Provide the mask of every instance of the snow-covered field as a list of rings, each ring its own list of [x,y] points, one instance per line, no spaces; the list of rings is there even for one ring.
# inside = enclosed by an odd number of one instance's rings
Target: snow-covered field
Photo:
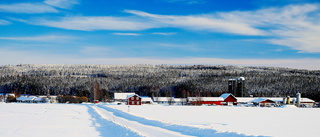
[[[84,106],[77,105],[55,104],[30,104],[0,103],[0,136],[5,137],[39,137],[48,136],[52,137],[73,136],[85,137],[90,136],[97,136],[100,134],[96,130],[92,125],[91,117],[88,112],[88,108]]]
[[[320,109],[314,108],[260,108],[208,106],[171,106],[149,105],[138,106],[114,105],[100,104],[96,105],[92,104],[20,104],[12,103],[10,104],[0,103],[0,136],[7,137],[17,137],[58,136],[81,136],[85,137],[89,136],[94,137],[101,136],[105,137],[114,136],[162,136],[232,136],[309,136],[318,136],[320,132],[318,128]]]
[[[196,127],[203,129],[211,129],[220,132],[235,132],[242,135],[257,136],[272,136],[281,137],[295,136],[299,137],[306,136],[311,137],[320,135],[320,130],[317,129],[320,121],[318,118],[320,115],[320,109],[316,108],[294,108],[290,107],[282,108],[272,108],[250,107],[237,107],[215,106],[172,106],[148,105],[146,106],[130,106],[129,111],[127,106],[109,106],[107,107],[115,108],[136,116],[145,118],[149,120],[155,120],[166,123],[173,124]],[[231,136],[235,134],[219,134],[222,136]]]

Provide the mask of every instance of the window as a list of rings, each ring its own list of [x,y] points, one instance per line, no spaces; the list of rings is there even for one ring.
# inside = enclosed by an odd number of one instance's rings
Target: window
[[[131,97],[131,100],[134,100],[134,97]]]
[[[139,97],[136,97],[136,100],[139,100]]]
[[[137,101],[137,105],[139,105],[139,101]]]

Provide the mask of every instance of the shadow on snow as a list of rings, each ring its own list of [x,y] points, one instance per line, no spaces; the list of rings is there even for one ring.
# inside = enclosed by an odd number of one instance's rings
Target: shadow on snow
[[[94,127],[96,127],[96,129],[99,133],[100,131],[100,136],[105,137],[116,137],[114,136],[121,137],[127,136],[130,137],[140,137],[138,134],[130,130],[127,130],[126,128],[116,124],[112,122],[102,118],[91,106],[92,105],[86,105],[88,109],[88,113],[91,115],[91,119]]]
[[[120,117],[133,121],[136,121],[142,124],[152,126],[158,127],[172,131],[181,133],[182,134],[194,136],[199,136],[204,137],[208,136],[223,137],[247,137],[247,136],[242,134],[238,134],[234,132],[226,132],[220,133],[213,129],[203,129],[194,127],[186,126],[171,124],[163,123],[159,121],[154,120],[150,120],[140,117],[129,114],[124,112],[120,110],[115,109],[101,105],[97,105],[97,106],[106,110],[110,112],[113,112],[114,115]]]

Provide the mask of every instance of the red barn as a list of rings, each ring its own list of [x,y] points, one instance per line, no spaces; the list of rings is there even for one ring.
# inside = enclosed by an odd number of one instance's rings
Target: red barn
[[[225,93],[220,96],[221,97],[225,100],[221,103],[228,105],[232,105],[230,104],[235,105],[237,104],[237,100],[235,96],[230,93]]]
[[[269,99],[263,98],[258,98],[256,99],[251,101],[252,103],[256,105],[265,107],[266,106],[273,106],[277,103],[276,102]]]
[[[135,94],[131,95],[128,95],[127,98],[127,104],[130,105],[141,105],[141,97],[139,95]]]

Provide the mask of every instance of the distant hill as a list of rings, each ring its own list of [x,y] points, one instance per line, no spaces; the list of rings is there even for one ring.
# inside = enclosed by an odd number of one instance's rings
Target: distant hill
[[[174,96],[178,97],[195,96],[201,94],[201,96],[218,96],[227,91],[227,84],[229,78],[245,77],[246,81],[246,91],[245,96],[253,95],[256,96],[272,96],[276,97],[293,96],[298,92],[302,93],[302,97],[307,97],[319,101],[320,99],[320,70],[306,70],[272,67],[250,67],[228,66],[219,65],[215,66],[205,65],[184,66],[180,65],[91,65],[28,65],[15,65],[17,66],[8,65],[0,66],[0,92],[11,92],[15,91],[29,94],[42,95],[68,95],[89,96],[92,91],[94,81],[98,82],[100,89],[104,95],[114,92],[135,92],[141,95],[154,96]]]

